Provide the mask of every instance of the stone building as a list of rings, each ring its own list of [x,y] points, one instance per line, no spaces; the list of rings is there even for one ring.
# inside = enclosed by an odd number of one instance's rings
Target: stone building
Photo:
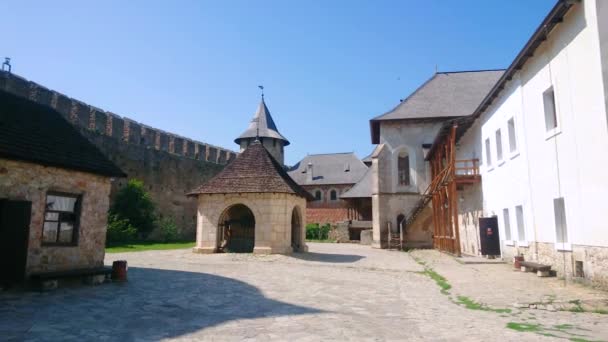
[[[310,202],[307,211],[307,222],[323,224],[328,223],[334,225],[339,222],[347,221],[354,218],[354,214],[349,211],[349,204],[340,197],[352,188],[368,171],[368,167],[353,153],[334,153],[330,154],[323,154],[309,155],[304,158],[289,171],[289,175],[301,186],[314,196],[314,201]]]
[[[389,247],[389,229],[393,238],[399,235],[403,225],[405,245],[409,247],[430,247],[433,243],[433,225],[430,207],[427,202],[421,207],[418,219],[414,225],[405,226],[406,220],[420,204],[424,193],[431,181],[430,167],[425,161],[426,154],[434,141],[443,123],[456,117],[470,115],[502,74],[502,71],[438,72],[392,110],[371,120],[370,125],[372,143],[377,145],[371,156],[371,188],[373,231],[373,246],[379,248]]]
[[[104,263],[107,216],[109,206],[112,177],[127,176],[53,109],[0,90],[0,270],[0,283],[20,281],[35,273],[99,267]]]
[[[293,251],[306,251],[305,234],[306,202],[312,198],[309,193],[292,180],[282,166],[260,142],[255,139],[242,153],[219,174],[188,194],[198,198],[197,240],[194,252],[202,253],[231,252],[250,252],[263,254],[274,253],[289,253]]]

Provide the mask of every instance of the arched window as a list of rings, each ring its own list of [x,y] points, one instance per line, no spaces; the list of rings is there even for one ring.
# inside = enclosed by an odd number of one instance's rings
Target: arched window
[[[322,199],[322,192],[320,190],[316,190],[315,193],[314,198],[315,196],[315,201],[321,201]]]
[[[330,200],[332,201],[336,201],[337,199],[337,191],[332,189],[330,192]]]
[[[398,156],[397,168],[398,170],[398,185],[402,186],[406,186],[410,185],[410,167],[409,156],[406,151],[401,151]]]

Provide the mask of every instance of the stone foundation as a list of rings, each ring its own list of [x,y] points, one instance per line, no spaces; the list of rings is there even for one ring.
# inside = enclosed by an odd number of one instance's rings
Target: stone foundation
[[[528,261],[533,261],[552,266],[552,270],[556,271],[558,277],[564,277],[570,280],[578,280],[603,289],[608,289],[608,247],[603,247],[576,245],[572,245],[572,251],[557,251],[553,243],[534,242],[530,242],[528,247],[504,245],[503,240],[502,250],[503,256],[510,261],[514,255],[524,255],[524,259]],[[581,262],[583,274],[577,274],[577,262]]]
[[[350,241],[349,232],[349,223],[347,222],[341,222],[331,227],[329,234],[329,239],[338,242],[346,242]]]

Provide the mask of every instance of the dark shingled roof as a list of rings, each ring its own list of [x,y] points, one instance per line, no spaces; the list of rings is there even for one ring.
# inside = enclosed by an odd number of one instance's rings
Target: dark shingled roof
[[[84,137],[54,109],[8,93],[0,90],[0,157],[8,159],[21,160],[49,166],[75,170],[112,177],[126,177],[124,173],[101,153],[95,146]]]
[[[257,110],[248,127],[239,137],[235,139],[235,143],[239,144],[242,139],[261,137],[278,139],[284,141],[284,147],[291,143],[279,133],[275,123],[265,103],[264,98],[262,98]]]
[[[249,146],[246,150],[241,153],[217,175],[187,195],[194,196],[201,194],[253,193],[284,193],[296,195],[311,200],[313,199],[312,195],[292,180],[284,169],[271,155],[262,144],[256,141]]]
[[[346,153],[320,154],[312,155],[308,155],[297,164],[289,171],[289,175],[300,185],[318,185],[341,184],[354,184],[358,182],[367,171],[368,167],[361,161],[357,157],[353,152]],[[307,167],[309,163],[313,165],[313,177],[311,182],[308,181],[307,172]]]
[[[370,120],[372,135],[372,143],[379,143],[379,122],[389,120],[406,120],[425,119],[438,120],[471,115],[501,76],[505,70],[483,70],[479,71],[439,72],[434,75],[391,111]]]
[[[343,199],[349,198],[353,199],[354,198],[372,198],[372,189],[373,173],[371,168],[369,168],[361,180],[350,189],[339,197]]]

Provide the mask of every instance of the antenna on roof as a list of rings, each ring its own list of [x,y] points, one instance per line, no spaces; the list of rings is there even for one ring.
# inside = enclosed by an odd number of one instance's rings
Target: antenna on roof
[[[438,72],[438,66],[439,65],[435,64],[435,74],[439,73]]]
[[[10,57],[5,57],[5,60],[2,65],[2,71],[9,71],[7,72],[11,73],[12,67],[10,63],[11,59]],[[5,68],[6,66],[6,70]]]

